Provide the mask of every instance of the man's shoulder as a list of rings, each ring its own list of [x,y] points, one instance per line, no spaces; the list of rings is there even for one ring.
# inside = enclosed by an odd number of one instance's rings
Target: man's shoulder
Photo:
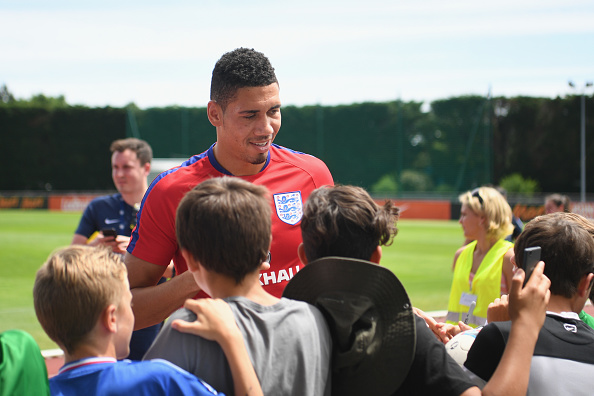
[[[276,162],[281,162],[307,170],[320,170],[329,171],[325,163],[320,159],[312,155],[275,144],[271,146],[272,157],[271,155],[271,161]]]
[[[119,205],[121,200],[121,195],[118,193],[114,193],[116,194],[112,194],[99,196],[90,201],[89,206],[110,206]]]
[[[220,175],[212,165],[208,159],[207,151],[193,156],[176,167],[170,169],[161,173],[151,182],[147,191],[147,195],[150,194],[157,195],[161,193],[168,195],[176,191],[183,191],[184,193],[202,181]]]
[[[195,155],[184,161],[178,166],[174,167],[162,172],[158,175],[155,178],[151,183],[151,187],[156,184],[160,184],[186,178],[191,174],[205,167],[212,168],[209,160],[207,152],[203,152],[203,153]]]
[[[276,145],[273,145],[271,149],[271,158],[270,163],[265,171],[261,173],[261,177],[266,178],[281,172],[284,176],[284,178],[272,177],[276,186],[283,186],[282,189],[287,187],[297,189],[307,189],[306,186],[317,188],[326,185],[333,185],[334,183],[331,173],[325,163],[321,160],[311,155],[300,152]]]

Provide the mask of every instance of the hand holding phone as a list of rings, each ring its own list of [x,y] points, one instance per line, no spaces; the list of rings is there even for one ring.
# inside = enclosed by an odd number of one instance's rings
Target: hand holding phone
[[[535,247],[531,247],[525,248],[524,252],[522,269],[523,269],[525,273],[524,286],[527,283],[536,265],[541,259],[541,247],[537,246]]]
[[[115,239],[117,236],[117,232],[115,229],[111,228],[107,229],[102,229],[101,231],[104,237],[113,237],[115,241]]]

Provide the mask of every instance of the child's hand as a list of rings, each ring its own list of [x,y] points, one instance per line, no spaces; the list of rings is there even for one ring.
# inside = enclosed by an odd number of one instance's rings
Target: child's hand
[[[218,299],[203,298],[198,300],[188,299],[183,306],[197,315],[197,319],[193,322],[189,322],[179,319],[172,321],[172,327],[180,332],[192,334],[200,336],[206,339],[218,342],[219,344],[230,337],[242,336],[237,326],[231,309],[225,301]]]
[[[509,301],[508,295],[502,295],[501,298],[498,298],[488,305],[487,316],[487,321],[488,323],[500,321],[510,321],[510,316],[508,311]]]
[[[524,270],[518,269],[513,277],[509,297],[509,306],[508,310],[511,320],[527,325],[529,328],[538,332],[544,323],[546,312],[546,308],[550,298],[550,292],[549,288],[551,283],[549,279],[543,274],[545,263],[540,261],[535,267],[529,280],[526,285],[522,287],[525,275]]]

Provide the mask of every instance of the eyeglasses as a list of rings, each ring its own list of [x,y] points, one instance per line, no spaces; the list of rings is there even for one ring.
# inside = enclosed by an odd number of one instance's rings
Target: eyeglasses
[[[482,197],[481,197],[479,192],[479,188],[477,188],[473,190],[472,189],[471,196],[474,197],[478,198],[479,202],[482,208],[484,201]]]

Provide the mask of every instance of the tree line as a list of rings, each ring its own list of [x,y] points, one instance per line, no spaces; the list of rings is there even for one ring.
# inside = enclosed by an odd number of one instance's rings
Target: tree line
[[[317,156],[326,162],[338,183],[360,185],[375,193],[395,196],[428,193],[455,197],[457,193],[485,184],[501,184],[512,193],[564,192],[573,193],[580,191],[580,97],[572,96],[552,98],[460,96],[433,101],[427,111],[422,102],[395,101],[334,106],[285,106],[282,110],[282,126],[275,143]],[[7,173],[0,181],[0,190],[105,190],[113,188],[109,170],[109,142],[129,135],[143,138],[151,144],[156,157],[188,157],[206,150],[215,140],[215,131],[208,121],[205,108],[172,107],[139,109],[132,104],[123,108],[92,108],[68,105],[63,97],[54,98],[37,95],[28,100],[16,99],[4,85],[0,91],[0,161]],[[586,137],[587,170],[594,162],[594,140]],[[586,97],[586,110],[593,109],[594,97]],[[587,185],[594,186],[594,175],[587,172]],[[586,114],[587,131],[593,120]]]

